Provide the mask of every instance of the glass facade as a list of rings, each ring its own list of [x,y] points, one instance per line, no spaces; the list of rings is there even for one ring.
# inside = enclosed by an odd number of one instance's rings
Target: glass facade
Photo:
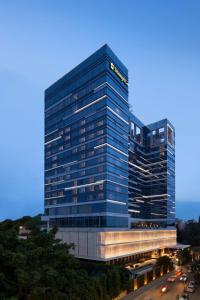
[[[149,227],[153,228],[160,227],[165,227],[169,225],[174,225],[175,221],[175,130],[171,123],[166,119],[160,121],[146,126],[141,123],[136,117],[131,114],[130,117],[130,136],[129,159],[129,195],[128,208],[130,215],[130,227],[143,228]]]
[[[106,44],[94,54],[46,90],[45,95],[45,212],[49,217],[50,225],[78,227],[128,227],[128,212],[127,208],[128,198],[128,144],[129,122],[128,89],[128,71]]]
[[[174,167],[174,127],[166,120],[145,126],[130,112],[128,101],[128,70],[107,45],[105,45],[75,68],[51,86],[45,92],[45,215],[48,220],[49,226],[57,225],[61,227],[106,227],[125,228],[139,226],[173,224],[175,216],[174,204],[175,200]]]

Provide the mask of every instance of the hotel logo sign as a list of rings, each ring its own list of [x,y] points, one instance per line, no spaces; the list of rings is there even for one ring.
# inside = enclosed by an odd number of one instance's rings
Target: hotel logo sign
[[[110,68],[119,78],[126,86],[128,86],[128,82],[126,78],[123,76],[112,62],[110,62]]]

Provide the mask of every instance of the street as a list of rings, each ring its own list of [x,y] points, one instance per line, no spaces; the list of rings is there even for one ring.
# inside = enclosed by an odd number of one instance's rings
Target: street
[[[181,295],[184,291],[184,284],[178,281],[177,281],[174,283],[170,283],[168,284],[169,288],[168,292],[164,293],[166,294],[161,294],[160,290],[160,286],[163,284],[166,284],[166,280],[162,280],[161,282],[157,283],[155,281],[155,286],[154,286],[140,296],[132,299],[143,300],[148,297],[147,296],[152,298],[152,300],[156,300],[162,298],[162,300],[176,300],[176,296],[179,295]]]
[[[181,296],[183,294],[184,290],[184,286],[185,284],[179,281],[179,277],[175,282],[170,283],[165,280],[171,275],[168,274],[157,280],[152,282],[148,285],[132,293],[125,297],[126,300],[145,300],[150,298],[152,300],[156,300],[160,299],[165,300],[175,300],[177,299],[177,295]],[[190,295],[190,300],[200,300],[200,287],[198,287],[194,293]],[[160,288],[162,285],[166,285],[166,283],[169,288],[167,292],[163,294],[161,293]],[[190,278],[188,281],[193,279],[192,278],[193,274],[189,274]]]

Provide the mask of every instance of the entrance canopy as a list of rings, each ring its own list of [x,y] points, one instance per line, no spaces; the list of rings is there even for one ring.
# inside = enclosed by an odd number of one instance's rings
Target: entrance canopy
[[[184,249],[192,247],[189,245],[180,244],[176,244],[176,245],[170,247],[170,249],[178,249],[176,250],[180,249],[183,250]]]

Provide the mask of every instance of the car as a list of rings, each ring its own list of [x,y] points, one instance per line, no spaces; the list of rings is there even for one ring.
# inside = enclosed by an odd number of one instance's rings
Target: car
[[[179,280],[182,282],[186,282],[188,279],[188,277],[186,273],[184,273],[181,275]]]
[[[177,278],[176,276],[171,276],[167,278],[167,282],[175,282]]]
[[[189,300],[189,295],[184,293],[182,296],[180,296],[178,300]]]
[[[195,281],[190,281],[188,285],[195,286],[196,286],[196,285]]]
[[[188,285],[186,289],[186,292],[190,293],[194,293],[195,289],[195,286],[190,286]]]
[[[168,290],[168,285],[162,285],[160,288],[161,293],[166,293]]]
[[[195,282],[194,281],[190,281],[187,287],[186,288],[186,292],[193,293],[195,291],[196,287]]]

